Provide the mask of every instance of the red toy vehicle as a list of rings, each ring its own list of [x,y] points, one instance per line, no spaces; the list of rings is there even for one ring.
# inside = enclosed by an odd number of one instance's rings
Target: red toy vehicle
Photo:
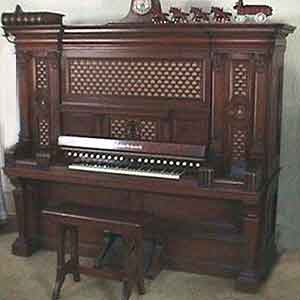
[[[273,11],[272,7],[264,5],[244,5],[243,0],[239,0],[233,8],[238,11],[237,12],[236,21],[241,23],[246,21],[248,15],[249,16],[255,16],[255,21],[258,23],[262,23],[266,22],[267,18],[268,17],[272,15]]]

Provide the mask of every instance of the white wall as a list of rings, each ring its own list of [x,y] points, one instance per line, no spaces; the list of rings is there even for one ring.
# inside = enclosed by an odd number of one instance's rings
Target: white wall
[[[297,153],[300,153],[300,64],[297,59],[297,55],[300,51],[300,28],[288,40],[288,46],[286,57],[284,92],[284,103],[282,133],[282,164],[283,168],[280,183],[278,217],[281,246],[291,248],[300,247],[300,157]],[[21,5],[24,10],[44,10],[65,13],[65,24],[93,23],[100,24],[119,19],[127,14],[130,4],[130,0],[66,0],[62,1],[52,0],[1,0],[0,7],[0,14],[4,11],[13,11],[17,3]],[[0,127],[3,134],[3,141],[7,147],[15,143],[18,129],[18,111],[15,94],[15,59],[12,46],[8,44],[4,38],[0,38]],[[264,4],[271,5],[274,9],[273,21],[285,22],[300,27],[300,2],[296,0],[281,1],[277,0],[245,0],[245,4]],[[227,10],[234,6],[235,0],[172,0],[161,0],[164,12],[168,10],[172,4],[188,10],[191,5],[206,7],[215,6],[224,6]]]

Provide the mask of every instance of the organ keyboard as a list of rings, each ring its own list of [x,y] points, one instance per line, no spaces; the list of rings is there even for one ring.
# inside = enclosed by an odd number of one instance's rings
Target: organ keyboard
[[[205,153],[205,146],[198,147],[186,145],[181,146],[181,151],[186,151],[191,154],[191,148],[198,157],[154,154],[152,149],[155,145],[146,142],[142,143],[129,141],[120,141],[98,138],[92,138],[68,136],[61,136],[58,143],[68,161],[68,169],[73,170],[86,171],[115,174],[136,176],[151,177],[178,180],[183,176],[191,176],[197,174],[197,170],[201,168]],[[170,144],[166,146],[163,152],[176,154],[179,146]],[[123,149],[128,151],[119,151]],[[148,153],[143,152],[148,150]]]

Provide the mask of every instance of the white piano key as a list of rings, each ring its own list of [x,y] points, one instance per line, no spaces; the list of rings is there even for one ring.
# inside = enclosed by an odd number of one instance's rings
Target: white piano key
[[[106,173],[124,175],[138,176],[145,177],[149,177],[166,179],[170,179],[179,180],[180,178],[180,174],[163,173],[152,171],[143,171],[128,169],[123,168],[121,169],[112,168],[105,166],[107,165],[101,166],[85,165],[81,165],[77,164],[79,165],[69,165],[68,169],[74,170],[85,171],[89,171],[102,173]]]

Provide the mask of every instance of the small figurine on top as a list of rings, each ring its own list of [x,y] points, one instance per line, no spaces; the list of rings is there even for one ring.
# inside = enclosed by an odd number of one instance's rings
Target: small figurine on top
[[[191,22],[194,23],[198,23],[209,22],[210,20],[209,15],[210,17],[210,13],[206,12],[203,11],[202,8],[195,7],[191,7],[190,12],[191,16],[192,14]]]
[[[188,23],[189,21],[188,19],[189,13],[187,13],[183,12],[180,8],[172,7],[171,6],[170,11],[171,22],[175,24],[180,23]]]
[[[223,23],[230,22],[232,17],[232,14],[223,10],[223,8],[216,7],[212,7],[211,10],[212,15],[213,13],[213,20],[218,23]]]
[[[268,17],[272,16],[273,12],[273,11],[272,7],[264,5],[244,5],[243,0],[239,0],[233,8],[238,11],[237,12],[237,16],[235,18],[236,22],[243,23],[249,19],[251,19],[251,16],[254,16],[254,19],[256,23],[264,23],[267,21]]]
[[[162,12],[158,10],[154,10],[152,13],[152,22],[155,24],[165,24],[170,23],[169,18],[168,19],[169,14],[165,13]]]

